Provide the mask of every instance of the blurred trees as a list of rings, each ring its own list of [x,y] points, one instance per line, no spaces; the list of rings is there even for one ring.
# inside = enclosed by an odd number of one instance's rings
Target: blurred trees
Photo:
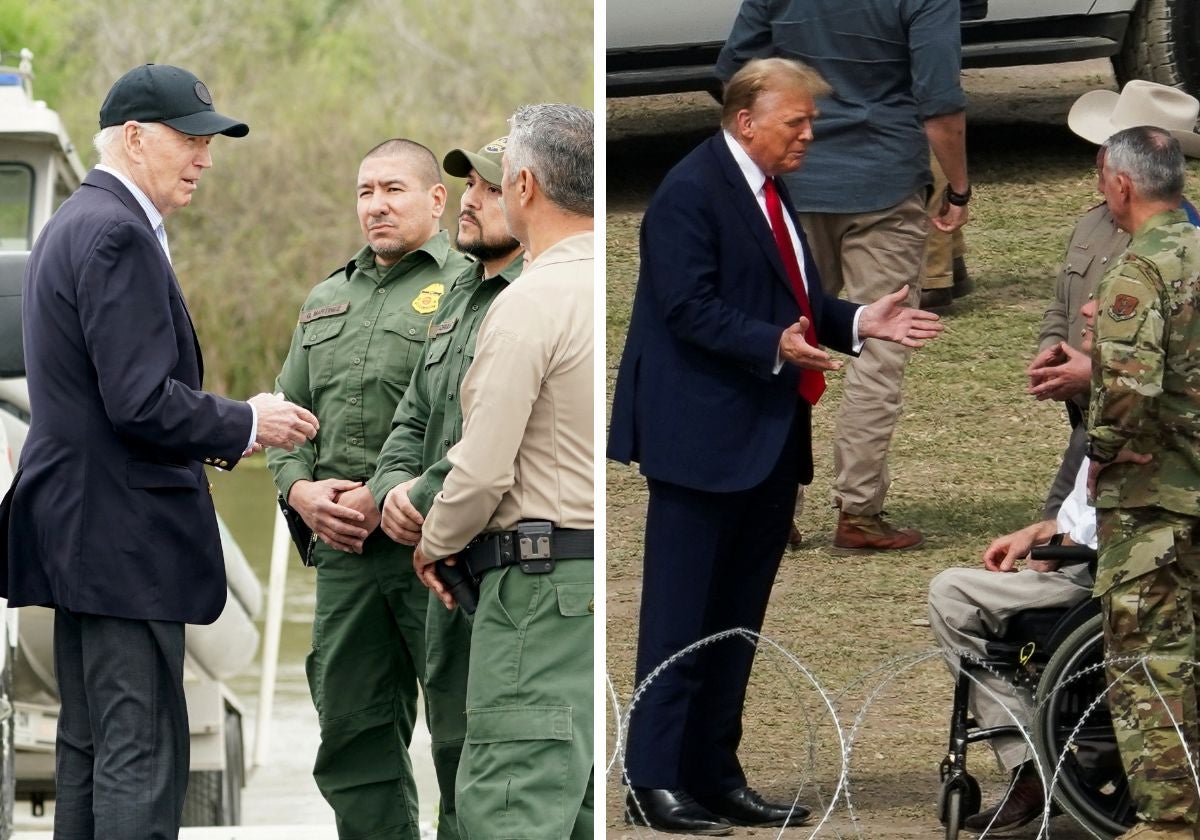
[[[0,0],[0,48],[7,53],[27,46],[35,52],[35,95],[60,112],[85,164],[96,162],[90,143],[102,98],[115,79],[140,62],[171,63],[192,70],[211,89],[216,109],[251,125],[246,139],[218,137],[213,144],[214,167],[203,179],[192,205],[170,219],[172,256],[205,349],[206,387],[238,398],[271,388],[307,291],[350,257],[362,243],[355,212],[355,177],[362,154],[383,139],[400,135],[427,144],[439,158],[456,145],[473,150],[508,132],[505,120],[521,103],[557,101],[593,106],[593,12],[589,0],[513,0],[502,5],[457,0],[204,0],[194,3],[164,3],[159,0]],[[447,178],[451,197],[442,226],[453,229],[462,182]]]

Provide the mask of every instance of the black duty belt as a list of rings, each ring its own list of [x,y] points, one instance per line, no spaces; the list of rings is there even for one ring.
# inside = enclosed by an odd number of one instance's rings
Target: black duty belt
[[[493,569],[516,565],[526,574],[545,574],[553,571],[557,560],[580,559],[592,559],[594,555],[594,530],[585,530],[557,528],[547,521],[527,521],[519,523],[516,530],[481,534],[460,552],[458,559],[466,564],[471,575],[477,578]]]

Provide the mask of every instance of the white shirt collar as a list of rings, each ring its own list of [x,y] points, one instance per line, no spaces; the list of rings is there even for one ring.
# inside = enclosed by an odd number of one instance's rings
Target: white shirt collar
[[[752,193],[757,196],[761,191],[766,180],[766,176],[756,163],[752,160],[746,151],[728,131],[724,129],[722,133],[733,157],[751,189]]]
[[[95,168],[116,177],[132,194],[144,211],[152,229],[156,230],[163,222],[163,216],[140,188],[124,174],[109,166],[102,164],[97,164]]]

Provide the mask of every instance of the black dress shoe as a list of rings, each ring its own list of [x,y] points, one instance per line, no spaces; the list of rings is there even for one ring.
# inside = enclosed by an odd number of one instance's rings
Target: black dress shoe
[[[810,809],[798,804],[769,803],[750,787],[744,786],[720,795],[700,798],[699,802],[713,813],[724,818],[734,825],[749,826],[777,827],[802,825],[809,819]]]
[[[714,814],[699,804],[684,791],[631,787],[626,796],[626,822],[636,825],[646,826],[661,832],[716,836],[730,834],[733,830],[731,823]]]

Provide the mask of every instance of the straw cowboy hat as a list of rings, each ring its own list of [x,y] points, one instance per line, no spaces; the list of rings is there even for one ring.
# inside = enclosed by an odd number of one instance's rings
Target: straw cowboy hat
[[[1145,125],[1167,130],[1179,141],[1185,155],[1200,157],[1200,136],[1194,131],[1200,111],[1200,100],[1176,88],[1141,80],[1131,80],[1119,94],[1109,90],[1097,90],[1083,94],[1072,106],[1068,115],[1068,126],[1077,135],[1096,144],[1103,144],[1114,134],[1127,128]]]

